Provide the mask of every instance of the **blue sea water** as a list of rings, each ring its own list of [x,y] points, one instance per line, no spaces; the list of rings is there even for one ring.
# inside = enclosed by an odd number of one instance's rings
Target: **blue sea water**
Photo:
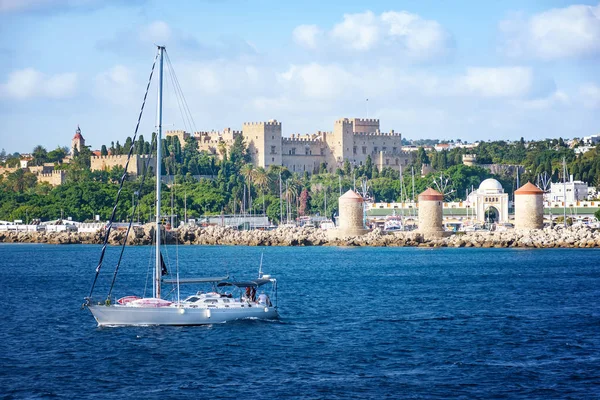
[[[255,277],[262,250],[265,270],[279,279],[280,321],[245,321],[201,327],[126,327],[98,328],[90,313],[79,308],[89,290],[99,254],[99,246],[0,245],[0,295],[2,299],[0,331],[0,389],[3,399],[37,398],[100,399],[238,398],[251,399],[276,398],[577,398],[600,398],[600,251],[581,249],[522,250],[507,249],[334,248],[330,247],[276,248],[169,246],[167,253],[172,263],[178,257],[181,276],[215,276],[227,271],[239,278]],[[128,247],[114,296],[143,293],[151,247]],[[96,292],[104,297],[118,250],[111,248]]]

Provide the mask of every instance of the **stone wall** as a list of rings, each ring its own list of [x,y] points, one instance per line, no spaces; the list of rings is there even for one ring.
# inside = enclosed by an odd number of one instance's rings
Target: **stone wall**
[[[419,232],[426,233],[443,232],[442,221],[442,214],[443,210],[442,205],[442,201],[432,200],[420,200],[418,206],[418,220]]]
[[[53,186],[61,185],[65,182],[66,174],[64,170],[54,170],[49,173],[43,173],[37,174],[37,179],[38,183],[41,182],[46,182]]]
[[[544,227],[543,220],[544,216],[543,211],[544,210],[543,203],[543,194],[538,194],[523,195],[515,194],[515,229],[540,229]]]
[[[110,155],[106,156],[91,156],[91,171],[101,170],[108,171],[116,166],[125,167],[128,156],[126,155]],[[142,155],[132,154],[127,171],[131,176],[138,176],[144,172],[145,165],[148,161],[148,155]],[[151,169],[155,169],[155,161],[154,157],[150,157],[149,166]]]

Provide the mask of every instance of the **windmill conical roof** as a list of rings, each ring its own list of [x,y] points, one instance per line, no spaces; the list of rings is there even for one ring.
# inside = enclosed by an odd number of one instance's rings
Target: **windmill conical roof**
[[[343,199],[358,199],[362,200],[363,199],[362,196],[361,196],[352,190],[348,190],[347,192],[343,194],[340,198]]]
[[[527,182],[527,183],[517,190],[515,191],[515,195],[539,195],[543,194],[543,191],[536,186],[531,183],[532,182]]]
[[[428,188],[418,196],[420,202],[422,200],[428,201],[426,200],[431,200],[436,201],[443,200],[443,195],[439,192],[432,188]]]

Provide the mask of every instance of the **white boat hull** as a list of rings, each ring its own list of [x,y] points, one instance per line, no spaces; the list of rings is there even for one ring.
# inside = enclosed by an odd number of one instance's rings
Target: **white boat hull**
[[[118,305],[89,305],[88,307],[96,320],[99,326],[129,326],[162,325],[180,326],[191,325],[203,325],[219,323],[243,319],[278,319],[278,313],[274,307],[257,306],[240,308],[190,308],[168,307],[147,308],[141,307],[130,307]]]

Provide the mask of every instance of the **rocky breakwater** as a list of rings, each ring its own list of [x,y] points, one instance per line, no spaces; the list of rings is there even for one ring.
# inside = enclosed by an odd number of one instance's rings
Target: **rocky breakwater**
[[[600,230],[585,227],[577,228],[565,228],[561,226],[529,231],[510,230],[502,232],[480,232],[460,233],[444,237],[430,236],[415,232],[406,232],[386,233],[376,229],[365,235],[357,236],[346,236],[330,239],[325,231],[313,228],[280,228],[270,231],[238,231],[228,227],[209,226],[207,227],[182,227],[176,230],[167,231],[164,235],[168,244],[204,245],[286,246],[361,246],[384,247],[426,247],[535,248],[600,248]],[[88,234],[73,232],[0,232],[0,242],[10,243],[87,244],[101,244],[104,240],[103,232]],[[148,245],[152,243],[154,232],[154,226],[150,224],[132,229],[126,241],[131,245]],[[126,232],[122,230],[112,231],[108,243],[115,245],[121,244]]]
[[[313,228],[280,228],[270,231],[262,231],[258,230],[250,231],[238,231],[228,227],[208,226],[210,227],[194,228],[190,227],[180,228],[178,235],[178,239],[180,243],[188,244],[211,245],[236,245],[259,246],[316,246],[328,244],[326,232],[322,230]]]

